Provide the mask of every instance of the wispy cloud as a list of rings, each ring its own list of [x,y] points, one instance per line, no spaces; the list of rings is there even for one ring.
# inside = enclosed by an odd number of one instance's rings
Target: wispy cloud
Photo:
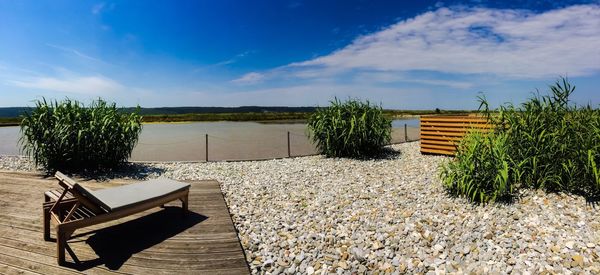
[[[226,60],[221,61],[213,64],[198,66],[192,69],[191,72],[195,74],[201,72],[205,72],[208,70],[214,69],[220,67],[225,66],[239,62],[239,61],[248,56],[256,52],[256,51],[252,50],[248,50],[238,54]]]
[[[234,83],[239,84],[255,84],[261,82],[265,77],[263,74],[254,72],[250,72],[252,73],[248,73],[237,79],[231,81]]]
[[[466,82],[460,81],[445,80],[429,79],[422,79],[417,78],[413,79],[405,79],[401,81],[404,82],[408,82],[431,85],[438,86],[442,86],[449,87],[457,89],[467,89],[473,87],[473,83]]]
[[[19,80],[15,80],[8,82],[11,84],[18,87],[70,93],[99,96],[116,93],[125,89],[125,87],[116,81],[100,75],[96,75],[92,76],[73,76],[51,77],[47,76],[43,77],[35,77]]]
[[[0,60],[0,78],[9,78],[11,77],[23,75],[38,76],[41,74],[37,72],[29,69],[19,67],[19,66],[12,64],[6,63]]]
[[[260,88],[243,91],[234,91],[215,93],[209,89],[195,91],[182,92],[179,97],[191,102],[201,102],[205,106],[245,106],[249,105],[270,106],[327,106],[330,100],[336,97],[343,99],[350,97],[354,98],[367,99],[376,104],[382,103],[384,108],[399,108],[398,102],[402,102],[402,108],[423,109],[432,107],[420,101],[424,99],[447,97],[452,98],[450,92],[443,92],[439,94],[433,93],[427,89],[417,88],[372,87],[368,85],[340,84],[322,84],[295,85],[277,88]],[[454,101],[448,99],[448,102],[442,102],[436,107],[445,108],[456,105]],[[473,108],[477,107],[477,102],[473,101]],[[176,105],[176,103],[167,103],[171,105]]]
[[[355,75],[355,82],[378,83],[409,83],[422,84],[436,86],[441,86],[448,87],[456,89],[467,89],[473,87],[473,83],[464,81],[454,80],[435,79],[431,78],[423,77],[415,77],[415,76],[402,73],[392,72],[362,72]]]
[[[115,4],[113,3],[108,4],[104,2],[103,2],[93,5],[91,10],[92,14],[97,15],[102,13],[106,11],[112,10],[115,8]]]
[[[253,53],[255,51],[246,51],[241,53],[240,53],[229,59],[213,64],[213,66],[222,66],[232,64],[237,62],[241,59]]]
[[[92,13],[95,14],[99,14],[103,9],[106,5],[105,3],[99,3],[95,5],[92,8]]]
[[[107,63],[99,59],[85,54],[75,49],[70,48],[52,44],[46,43],[47,46],[57,49],[64,52],[70,53],[84,59],[102,63]]]
[[[441,8],[392,25],[377,32],[359,37],[350,44],[328,55],[305,61],[293,63],[267,72],[254,72],[245,75],[237,81],[260,79],[264,81],[265,76],[274,77],[288,77],[292,75],[306,79],[321,78],[325,75],[332,77],[350,72],[365,72],[380,73],[421,71],[463,75],[491,75],[499,77],[517,79],[538,79],[567,74],[574,77],[591,75],[600,71],[600,5],[578,5],[537,14],[521,10],[503,10],[480,8]],[[412,81],[426,84],[464,87],[468,85],[423,79]]]

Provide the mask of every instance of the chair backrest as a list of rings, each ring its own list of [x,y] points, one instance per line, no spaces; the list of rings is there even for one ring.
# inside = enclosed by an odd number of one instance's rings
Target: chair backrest
[[[95,213],[109,212],[108,211],[104,204],[94,196],[90,190],[84,187],[79,184],[74,180],[65,175],[58,170],[55,174],[55,178],[58,180],[59,184],[69,192],[82,204]]]
[[[63,172],[58,171],[55,173],[55,177],[59,182],[59,183],[63,188],[71,190],[76,183],[76,181],[75,181],[62,173]]]

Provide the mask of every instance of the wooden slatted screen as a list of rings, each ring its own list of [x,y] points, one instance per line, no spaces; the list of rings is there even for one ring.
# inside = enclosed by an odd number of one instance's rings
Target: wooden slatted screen
[[[475,130],[485,132],[491,131],[492,126],[485,117],[474,115],[434,115],[430,116],[420,116],[420,131],[421,153],[439,154],[448,155],[454,155],[458,144],[464,135],[469,131]]]

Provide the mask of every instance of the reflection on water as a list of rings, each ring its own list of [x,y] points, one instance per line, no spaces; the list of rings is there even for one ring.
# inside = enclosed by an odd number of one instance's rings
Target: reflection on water
[[[316,150],[307,137],[308,132],[305,124],[264,124],[252,122],[195,122],[191,123],[163,124],[144,124],[139,141],[132,154],[131,160],[183,161],[190,160],[206,160],[206,138],[208,134],[208,154],[209,160],[225,160],[264,159],[284,157],[288,157],[288,131],[290,140],[290,155],[294,156],[314,154]],[[19,154],[17,144],[19,133],[19,127],[0,127],[0,155],[14,155]],[[392,142],[400,142],[404,140],[404,124],[407,123],[409,140],[418,139],[418,119],[409,119],[405,120],[393,120],[392,125],[393,129]]]

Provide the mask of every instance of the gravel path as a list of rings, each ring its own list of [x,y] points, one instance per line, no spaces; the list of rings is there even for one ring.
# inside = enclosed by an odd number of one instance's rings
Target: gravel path
[[[295,273],[320,274],[326,271],[341,273],[373,273],[378,272],[401,273],[538,273],[600,273],[600,221],[595,208],[580,197],[562,194],[548,194],[536,191],[525,191],[513,205],[470,206],[465,200],[448,197],[441,186],[437,174],[439,164],[449,159],[443,157],[423,156],[419,153],[419,142],[391,146],[398,153],[379,160],[328,159],[320,156],[249,162],[173,163],[138,164],[133,166],[136,177],[143,176],[154,177],[159,174],[178,179],[215,179],[220,181],[253,273]],[[29,162],[18,157],[0,157],[0,170],[30,169]]]

